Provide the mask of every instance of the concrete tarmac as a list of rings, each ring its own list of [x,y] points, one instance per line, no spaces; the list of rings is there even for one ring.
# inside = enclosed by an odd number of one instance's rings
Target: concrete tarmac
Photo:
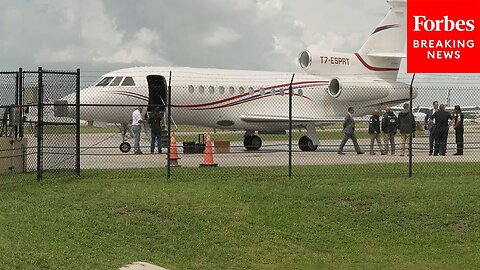
[[[84,134],[81,140],[81,169],[121,168],[145,168],[164,167],[166,163],[166,154],[151,154],[148,140],[142,140],[141,147],[144,155],[134,155],[132,151],[128,153],[121,153],[118,147],[121,141],[118,136],[113,136],[105,134]],[[351,164],[408,162],[408,156],[400,156],[400,138],[396,138],[396,155],[381,155],[376,144],[375,147],[376,155],[369,155],[369,139],[360,139],[359,143],[365,154],[357,155],[353,150],[353,144],[349,141],[344,149],[346,155],[337,155],[339,140],[323,140],[315,152],[301,152],[297,145],[298,141],[293,144],[293,165],[300,165]],[[275,142],[264,142],[262,148],[257,151],[245,151],[242,142],[231,142],[230,153],[213,154],[214,162],[223,167],[247,167],[270,166],[288,166],[288,141],[277,141]],[[464,156],[453,156],[456,145],[454,141],[454,136],[449,136],[447,156],[428,156],[428,137],[414,138],[413,157],[414,162],[480,162],[480,152],[477,141],[480,137],[474,136],[465,136],[466,148]],[[182,142],[177,142],[177,150],[180,157],[179,164],[183,167],[198,167],[204,158],[204,154],[183,154]]]
[[[166,167],[166,154],[150,154],[150,148],[148,139],[142,139],[141,148],[145,155],[134,155],[132,151],[125,153],[120,152],[119,147],[121,139],[119,134],[81,134],[81,169],[146,168]],[[313,152],[301,152],[295,140],[292,148],[293,152],[292,161],[294,165],[360,164],[371,163],[408,163],[408,156],[400,157],[400,138],[396,137],[396,155],[381,155],[377,145],[375,147],[376,155],[369,155],[369,139],[359,139],[359,143],[365,154],[357,156],[350,140],[344,149],[346,155],[337,155],[338,145],[341,139],[335,140],[322,140],[317,150]],[[246,151],[242,142],[238,141],[231,142],[229,153],[213,154],[214,162],[224,167],[288,166],[288,141],[265,141],[259,151]],[[465,135],[465,145],[466,149],[463,156],[452,156],[456,151],[455,137],[451,134],[448,141],[447,156],[428,156],[428,137],[414,138],[413,162],[480,162],[480,136],[474,133]],[[70,135],[66,136],[61,134],[50,134],[44,138],[45,152],[43,158],[44,169],[67,169],[74,168],[75,162],[75,151],[73,142],[68,142],[71,148],[63,148],[62,140],[75,138]],[[177,150],[180,157],[179,164],[183,167],[198,167],[204,160],[204,154],[184,154],[182,142],[177,142]],[[36,159],[36,137],[28,138],[27,163],[28,170],[35,170],[37,164]]]

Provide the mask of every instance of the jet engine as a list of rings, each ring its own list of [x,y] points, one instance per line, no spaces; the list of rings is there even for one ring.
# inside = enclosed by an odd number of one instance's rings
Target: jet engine
[[[345,102],[360,102],[364,101],[381,99],[387,97],[391,91],[399,89],[408,90],[408,85],[398,82],[391,82],[379,79],[373,80],[349,79],[341,79],[337,77],[330,80],[327,90],[328,94],[337,100]]]

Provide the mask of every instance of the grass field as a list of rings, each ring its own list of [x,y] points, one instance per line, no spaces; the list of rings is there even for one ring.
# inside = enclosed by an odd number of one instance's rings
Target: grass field
[[[476,269],[480,263],[480,168],[477,163],[458,164],[447,170],[444,164],[415,164],[415,178],[405,178],[406,165],[382,164],[380,173],[378,165],[366,165],[294,167],[295,171],[301,170],[303,175],[289,179],[285,176],[285,168],[220,168],[208,170],[182,168],[173,172],[173,178],[166,180],[164,170],[83,171],[81,178],[46,175],[43,182],[36,182],[33,175],[0,175],[0,269],[114,269],[132,261],[146,261],[171,269],[439,269]]]

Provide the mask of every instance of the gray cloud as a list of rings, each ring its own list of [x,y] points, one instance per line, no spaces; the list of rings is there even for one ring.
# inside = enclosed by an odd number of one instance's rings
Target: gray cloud
[[[299,52],[305,48],[346,51],[357,50],[388,9],[388,4],[377,0],[314,1],[304,0],[293,1],[277,0],[208,0],[200,1],[178,0],[174,1],[160,0],[82,0],[27,0],[21,1],[7,0],[0,12],[0,45],[1,69],[15,69],[20,66],[32,67],[43,66],[50,68],[110,69],[136,65],[165,65],[267,70],[296,70],[296,58]]]

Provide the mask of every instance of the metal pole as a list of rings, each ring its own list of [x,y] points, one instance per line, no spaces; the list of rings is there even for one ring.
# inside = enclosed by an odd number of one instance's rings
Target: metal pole
[[[75,105],[76,113],[75,120],[76,118],[76,163],[75,167],[77,176],[80,176],[80,152],[81,154],[80,147],[80,139],[81,141],[80,132],[80,70],[81,69],[77,68],[76,79],[76,101]]]
[[[409,120],[409,178],[413,177],[412,176],[413,159],[412,154],[413,138],[413,134],[414,130],[410,130],[412,129],[412,122],[411,124],[412,119],[411,119],[410,115],[413,115],[412,111],[413,103],[413,83],[415,78],[415,74],[413,74],[413,75],[410,86],[409,101],[409,114],[410,114],[408,118]]]
[[[21,106],[19,112],[20,122],[18,134],[20,138],[23,138],[24,133],[23,120],[24,122],[23,116],[24,118],[23,96],[23,69],[19,67],[19,71],[17,77],[18,81],[17,81],[18,101],[18,105]]]
[[[37,181],[41,181],[43,176],[43,78],[42,67],[38,67],[38,87],[37,85],[38,92],[37,99],[38,97],[37,104]]]
[[[17,112],[19,103],[18,102],[18,90],[19,92],[18,83],[18,74],[17,72],[17,77],[15,83],[15,106],[13,106],[13,110],[16,112],[19,113],[19,111]],[[13,129],[13,135],[16,139],[19,131],[19,126],[17,126],[17,123],[15,123]],[[14,119],[10,119],[11,122],[14,122]]]
[[[292,74],[291,83],[290,81],[289,90],[289,158],[288,173],[290,179],[292,176],[292,117],[293,97],[293,90],[292,86],[295,74]]]
[[[16,86],[15,97],[15,106],[18,106],[19,104],[19,86],[20,76],[21,68],[19,68],[19,72],[16,75],[16,84],[15,88]]]
[[[171,140],[171,81],[172,73],[170,70],[169,76],[169,80],[167,90],[167,113],[168,125],[167,130],[168,134],[167,153],[167,179],[170,179],[171,175],[171,168],[170,164],[171,152],[171,146],[170,148]]]

